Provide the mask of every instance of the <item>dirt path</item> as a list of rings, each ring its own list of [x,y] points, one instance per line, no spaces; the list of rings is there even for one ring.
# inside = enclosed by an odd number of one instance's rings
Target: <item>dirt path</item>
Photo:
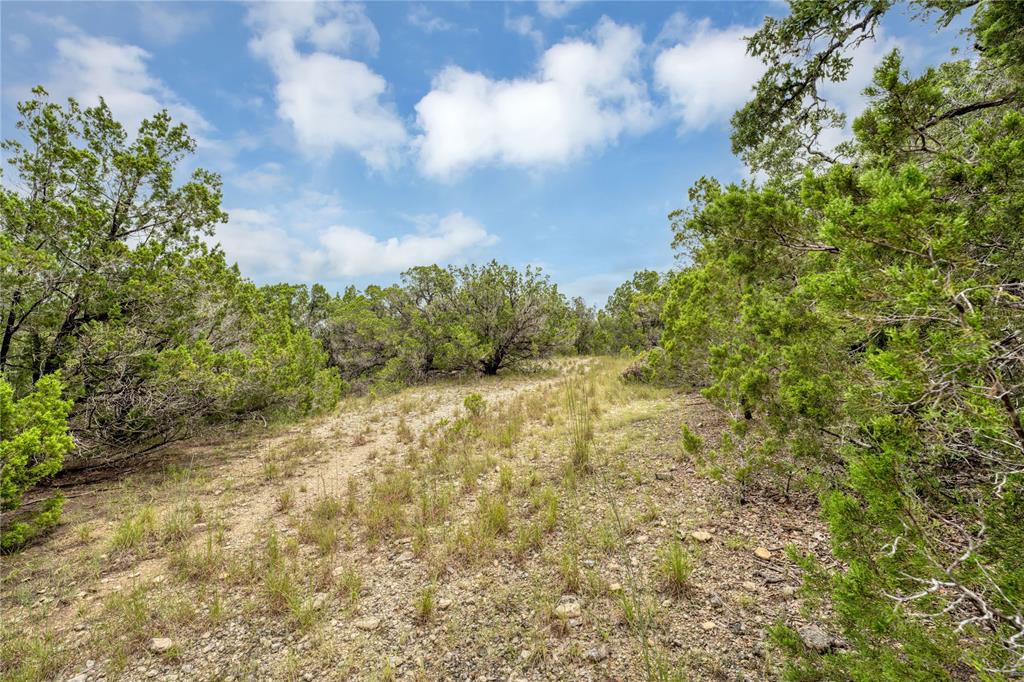
[[[316,450],[306,453],[311,461],[302,462],[296,476],[284,483],[296,491],[296,504],[301,507],[326,489],[335,494],[342,494],[347,479],[364,477],[370,470],[395,460],[402,445],[400,427],[412,434],[420,434],[442,420],[451,420],[464,411],[463,402],[470,393],[478,393],[490,405],[499,406],[519,396],[544,390],[564,380],[564,374],[582,366],[583,362],[566,361],[557,375],[484,380],[445,386],[426,386],[409,389],[367,404],[359,400],[346,401],[329,416],[288,430],[285,434],[260,442],[256,450],[217,475],[240,481],[247,493],[224,520],[229,529],[228,546],[243,546],[262,527],[274,518],[281,485],[253,485],[263,477],[264,462],[276,452],[286,449],[297,437],[305,437],[315,444]]]

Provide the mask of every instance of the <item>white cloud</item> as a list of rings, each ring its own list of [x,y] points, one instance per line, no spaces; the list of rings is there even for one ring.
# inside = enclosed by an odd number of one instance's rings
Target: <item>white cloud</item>
[[[265,194],[287,187],[288,182],[281,165],[275,162],[267,162],[249,170],[231,175],[231,182],[235,185],[252,194]]]
[[[759,60],[746,54],[745,36],[754,32],[754,27],[734,26],[721,29],[714,28],[706,18],[693,24],[677,13],[666,22],[663,37],[678,39],[678,43],[664,50],[657,56],[654,67],[656,87],[668,96],[672,113],[681,120],[680,130],[701,130],[716,122],[727,122],[732,113],[751,97],[751,88],[765,69]]]
[[[583,0],[540,0],[537,4],[538,13],[548,18],[555,19],[563,18],[580,5]]]
[[[308,279],[307,275],[295,271],[296,257],[303,253],[305,248],[302,242],[288,234],[278,223],[270,212],[252,209],[235,208],[229,210],[229,220],[226,224],[218,225],[214,236],[207,238],[208,243],[220,244],[229,262],[236,262],[243,274],[261,281],[295,278]]]
[[[435,77],[432,90],[415,106],[422,133],[416,140],[423,173],[443,179],[474,165],[491,163],[527,167],[566,162],[590,150],[614,143],[622,134],[643,132],[654,124],[653,110],[640,69],[639,53],[643,46],[640,30],[602,18],[594,31],[594,41],[571,40],[552,46],[543,55],[533,77],[500,81],[451,65]]]
[[[185,103],[159,79],[149,73],[147,63],[151,54],[136,46],[85,35],[76,30],[73,34],[58,39],[56,44],[58,57],[52,69],[54,95],[71,95],[87,106],[97,104],[100,96],[104,98],[116,118],[124,124],[129,132],[134,132],[142,120],[166,108],[175,121],[186,123],[193,132],[209,131],[211,127],[198,111]]]
[[[407,16],[407,20],[409,24],[428,33],[440,32],[453,30],[457,27],[452,23],[435,14],[426,6],[421,4],[417,4],[412,6]]]
[[[417,265],[450,263],[498,241],[479,222],[457,211],[443,217],[427,216],[417,218],[415,230],[395,237],[380,238],[362,229],[336,223],[341,217],[340,207],[332,196],[309,193],[292,202],[264,210],[241,208],[229,209],[229,222],[218,227],[215,235],[206,239],[211,244],[220,243],[229,261],[237,262],[243,274],[262,282],[280,280],[325,281],[379,274],[395,274]]]
[[[193,5],[189,4],[184,5],[176,3],[151,1],[140,3],[136,6],[139,13],[139,26],[146,39],[159,45],[169,45],[175,43],[185,35],[200,28],[209,20],[205,12],[195,10]]]
[[[544,40],[543,33],[534,26],[533,17],[527,15],[523,15],[518,17],[512,17],[506,14],[504,25],[506,29],[531,40],[539,51],[543,46]]]
[[[417,265],[450,262],[470,250],[493,244],[497,240],[475,220],[457,212],[441,218],[433,228],[383,240],[361,230],[343,226],[331,226],[320,238],[325,260],[324,267],[329,274],[353,277],[372,274],[397,273]]]
[[[394,165],[407,136],[404,124],[382,99],[388,88],[387,81],[361,62],[337,56],[328,51],[348,51],[360,45],[374,54],[379,47],[379,36],[360,5],[344,3],[265,3],[252,6],[248,17],[255,34],[249,45],[252,52],[267,61],[277,77],[276,93],[279,116],[291,125],[301,148],[309,155],[325,156],[340,148],[358,152],[372,168],[381,169]],[[299,49],[302,44],[312,45],[316,51],[306,54]]]

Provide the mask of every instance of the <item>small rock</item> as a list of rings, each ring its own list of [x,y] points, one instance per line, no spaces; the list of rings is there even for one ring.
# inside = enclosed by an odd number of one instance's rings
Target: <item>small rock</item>
[[[555,610],[555,615],[564,620],[576,619],[580,618],[582,614],[582,610],[578,602],[570,601],[559,605]]]
[[[663,481],[669,481],[673,478],[670,472],[656,472],[655,475],[656,480]]]
[[[448,609],[452,604],[452,600],[447,598],[441,598],[438,602],[438,608],[442,610]]]
[[[755,555],[759,558],[765,560],[770,560],[772,555],[769,550],[763,547],[757,547],[754,551]]]
[[[744,624],[741,622],[734,622],[730,624],[729,628],[732,633],[739,635],[744,633],[746,629]]]
[[[356,620],[354,624],[356,628],[366,631],[371,631],[375,630],[380,626],[381,622],[380,618],[369,617]]]
[[[581,562],[586,568],[591,569],[595,567],[595,561],[591,559],[585,559]]]
[[[85,682],[89,679],[86,673],[81,673],[75,676],[68,679],[67,682]]]
[[[672,605],[672,600],[668,598],[667,598],[661,602],[661,607],[664,608],[670,608]]]
[[[599,646],[594,647],[586,651],[585,656],[588,660],[595,663],[603,660],[607,658],[609,654],[608,647],[603,644]]]
[[[751,581],[746,581],[742,583],[742,587],[747,591],[754,592],[758,589],[755,583]]]
[[[608,587],[609,592],[614,593],[618,593],[622,591],[622,587],[620,583],[616,582],[611,582]]]
[[[694,531],[690,533],[690,537],[694,540],[700,542],[709,542],[712,538],[712,534],[709,532],[700,530],[698,531]]]
[[[395,560],[400,563],[407,563],[413,561],[414,557],[413,553],[409,551],[403,551]]]
[[[792,586],[787,585],[782,587],[781,592],[783,597],[787,598],[791,598],[795,596],[797,590]]]
[[[823,629],[816,625],[806,625],[798,629],[798,633],[802,641],[806,647],[819,653],[824,653],[831,649],[833,645],[833,640]]]
[[[714,630],[718,627],[716,623],[712,621],[706,621],[701,624],[702,629],[706,631]]]
[[[323,608],[326,604],[329,596],[328,594],[323,592],[315,593],[312,599],[312,606],[314,610],[318,610]]]
[[[165,653],[175,646],[170,638],[162,637],[152,638],[149,648],[151,652],[159,654]]]

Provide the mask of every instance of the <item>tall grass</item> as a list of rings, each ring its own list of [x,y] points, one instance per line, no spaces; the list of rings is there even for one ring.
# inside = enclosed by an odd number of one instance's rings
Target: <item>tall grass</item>
[[[589,471],[591,467],[590,459],[593,437],[592,412],[591,397],[582,377],[571,377],[565,380],[565,398],[570,445],[571,464],[574,471],[581,472]]]

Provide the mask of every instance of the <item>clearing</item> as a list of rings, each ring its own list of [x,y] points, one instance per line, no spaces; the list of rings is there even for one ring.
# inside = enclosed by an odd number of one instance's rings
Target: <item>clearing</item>
[[[768,679],[777,668],[765,632],[774,623],[805,624],[797,572],[782,550],[786,544],[824,556],[828,540],[808,501],[757,497],[740,506],[731,489],[699,473],[680,447],[680,426],[686,424],[712,446],[725,426],[724,417],[696,394],[621,382],[622,360],[564,360],[535,373],[416,387],[382,398],[351,398],[330,415],[283,427],[253,427],[173,447],[132,477],[71,487],[63,523],[48,540],[3,561],[2,673],[12,679],[138,680],[351,679],[485,680]]]

